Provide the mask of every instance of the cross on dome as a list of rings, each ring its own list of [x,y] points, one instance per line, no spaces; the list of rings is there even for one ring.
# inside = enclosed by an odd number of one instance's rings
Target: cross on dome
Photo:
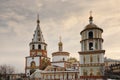
[[[92,24],[93,22],[92,11],[90,11],[89,23]]]
[[[61,51],[63,50],[63,43],[61,41],[61,36],[59,37],[60,41],[58,44],[58,48],[60,52]]]
[[[40,22],[39,17],[39,13],[37,16],[37,24],[38,26]]]
[[[92,11],[90,11],[90,16],[92,16]]]

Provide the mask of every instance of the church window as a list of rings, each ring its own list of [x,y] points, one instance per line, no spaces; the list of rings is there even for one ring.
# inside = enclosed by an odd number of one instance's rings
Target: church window
[[[32,45],[32,49],[35,49],[35,45]]]
[[[101,75],[99,68],[98,70],[97,68],[97,71],[96,75],[99,76]]]
[[[38,49],[41,49],[41,45],[38,45]]]
[[[40,36],[39,32],[38,35],[39,36]]]
[[[91,41],[89,44],[89,50],[93,50],[93,43]]]
[[[95,48],[98,49],[98,45],[96,41],[95,46]]]
[[[86,76],[87,76],[87,70],[83,70],[83,75]]]
[[[38,38],[38,41],[40,41],[40,38]]]
[[[44,46],[44,50],[46,50],[46,46]]]
[[[93,69],[90,69],[90,76],[93,76]]]
[[[97,58],[99,64],[100,58],[99,60],[99,55],[97,55]]]
[[[88,33],[89,39],[93,38],[93,32],[91,31]]]
[[[83,59],[85,65],[85,60],[86,62],[85,57],[84,55],[84,61]]]
[[[63,61],[65,61],[65,58],[63,58]]]
[[[93,59],[91,54],[90,57],[90,62],[93,62]]]

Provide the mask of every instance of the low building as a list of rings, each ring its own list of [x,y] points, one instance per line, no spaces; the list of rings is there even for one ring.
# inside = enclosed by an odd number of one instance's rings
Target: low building
[[[43,71],[36,71],[30,76],[31,80],[35,79],[36,80],[41,80],[39,79],[44,80],[77,80],[78,78],[79,71],[71,70],[65,70],[65,68],[56,66],[49,66]]]

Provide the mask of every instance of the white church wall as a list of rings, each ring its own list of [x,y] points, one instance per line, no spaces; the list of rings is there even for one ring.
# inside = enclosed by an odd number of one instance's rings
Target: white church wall
[[[33,60],[34,62],[35,60],[36,66],[40,66],[39,65],[40,61],[39,63],[40,59],[39,61],[40,57],[36,57],[32,58],[33,57],[28,57],[27,60],[27,66],[31,66],[30,65]]]
[[[63,57],[65,62],[66,61],[68,61],[66,60],[70,57],[68,56],[53,56],[53,62],[58,61],[63,61]]]
[[[57,63],[53,63],[50,65],[61,66],[59,67],[64,67],[64,62],[59,63],[61,62]]]
[[[101,67],[81,67],[81,69],[80,69],[80,74],[82,76],[84,75],[84,72],[83,72],[84,70],[87,71],[87,75],[90,75],[91,72],[91,69],[92,69],[92,72],[95,77],[97,75],[98,70],[101,70],[100,72],[102,72],[102,68]],[[100,68],[101,68],[101,69]]]

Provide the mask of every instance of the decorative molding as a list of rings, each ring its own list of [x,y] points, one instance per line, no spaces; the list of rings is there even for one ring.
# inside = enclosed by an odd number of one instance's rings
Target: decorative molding
[[[82,55],[87,54],[103,54],[104,53],[105,55],[105,50],[94,50],[90,51],[78,52],[80,54],[84,54]]]
[[[88,64],[80,64],[80,67],[93,67],[100,66],[104,66],[106,64],[102,63],[92,63]]]
[[[70,53],[66,52],[55,52],[51,54],[53,55],[51,56],[59,56],[64,55],[65,56],[69,56]]]

